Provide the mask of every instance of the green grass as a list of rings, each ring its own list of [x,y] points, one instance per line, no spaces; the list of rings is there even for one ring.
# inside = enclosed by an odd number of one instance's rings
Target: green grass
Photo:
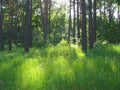
[[[0,52],[0,90],[120,90],[120,46],[118,45],[112,45],[104,47],[96,47],[92,50],[90,50],[86,53],[82,52],[80,47],[73,45],[69,46],[68,44],[61,43],[60,45],[54,46],[51,45],[46,47],[40,48],[33,48],[31,49],[29,54],[25,53],[22,49],[15,49],[11,52],[6,51],[2,52]]]

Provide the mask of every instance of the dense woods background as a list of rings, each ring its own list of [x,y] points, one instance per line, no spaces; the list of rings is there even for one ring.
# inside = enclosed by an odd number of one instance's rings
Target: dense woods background
[[[0,90],[120,90],[120,0],[0,0]]]
[[[25,51],[29,53],[29,49],[33,46],[39,46],[43,45],[47,43],[51,43],[55,45],[60,41],[63,39],[67,40],[70,43],[79,44],[77,45],[82,45],[82,49],[87,52],[87,48],[93,48],[96,44],[104,42],[111,43],[120,43],[120,8],[119,4],[120,4],[119,0],[67,0],[64,2],[60,3],[60,1],[54,0],[0,0],[0,49],[3,50],[7,48],[7,46],[10,51],[12,48],[19,47],[24,47]]]

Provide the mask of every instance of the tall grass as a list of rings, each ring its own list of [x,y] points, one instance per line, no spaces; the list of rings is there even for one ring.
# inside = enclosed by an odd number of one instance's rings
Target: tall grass
[[[31,49],[29,54],[25,53],[22,49],[18,49],[14,50],[11,52],[6,51],[4,52],[0,52],[0,90],[120,90],[120,46],[118,45],[113,45],[105,47],[96,47],[92,50],[90,50],[86,53],[83,53],[80,47],[79,46],[71,45],[71,46],[64,42],[56,46],[51,45],[44,48],[33,48]]]

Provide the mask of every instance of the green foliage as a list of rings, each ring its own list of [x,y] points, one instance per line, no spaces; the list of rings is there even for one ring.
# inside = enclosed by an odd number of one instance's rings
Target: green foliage
[[[98,37],[100,40],[107,41],[110,43],[120,43],[120,38],[119,31],[119,27],[116,21],[113,21],[109,23],[107,20],[107,19],[102,20],[98,18],[97,19],[97,23],[98,21],[97,25],[97,29]]]
[[[55,46],[51,45],[40,49],[36,48],[32,48],[29,54],[25,53],[22,49],[14,49],[10,54],[8,51],[2,52],[0,52],[0,90],[52,90],[95,90],[93,89],[100,90],[119,90],[120,86],[119,87],[120,81],[120,76],[119,78],[120,72],[120,46],[112,45],[114,46],[100,47],[96,47],[88,52],[89,53],[83,53],[80,47],[73,45],[69,46],[69,45],[66,41],[62,40],[59,45]]]
[[[49,32],[50,34],[50,38],[49,39],[51,43],[56,44],[60,42],[63,37],[64,39],[63,35],[66,31],[65,27],[66,28],[65,26],[67,22],[66,23],[67,18],[66,20],[66,15],[65,11],[66,11],[64,7],[66,6],[60,6],[60,8],[58,8],[53,11],[52,10],[51,19],[51,27]]]
[[[116,1],[118,4],[119,6],[120,4],[120,0],[116,0]]]

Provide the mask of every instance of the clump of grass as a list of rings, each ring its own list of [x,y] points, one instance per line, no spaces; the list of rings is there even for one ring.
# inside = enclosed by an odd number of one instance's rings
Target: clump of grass
[[[0,52],[0,90],[119,90],[120,88],[120,59],[120,47],[117,45],[112,45],[105,47],[96,47],[92,50],[90,50],[86,53],[82,53],[81,47],[73,45],[70,45],[65,42],[61,42],[61,43],[55,46],[51,45],[40,49],[36,48],[31,49],[29,54],[25,53],[20,49],[14,50],[11,52],[6,51],[4,52]]]

